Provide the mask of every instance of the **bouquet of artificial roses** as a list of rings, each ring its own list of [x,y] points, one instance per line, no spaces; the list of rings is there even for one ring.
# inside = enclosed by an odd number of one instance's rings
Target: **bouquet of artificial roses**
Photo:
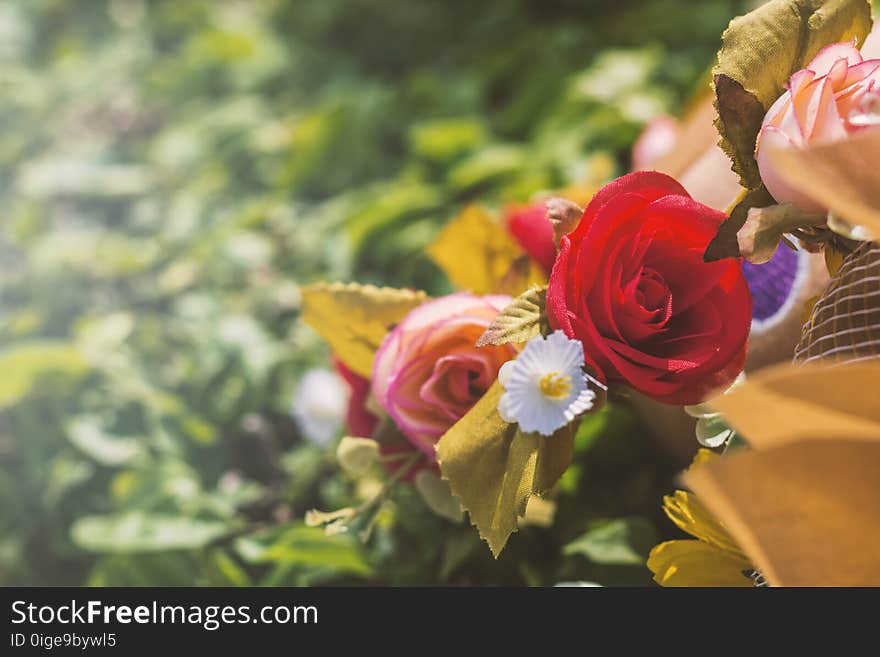
[[[326,337],[346,370],[369,386],[368,400],[375,419],[368,441],[344,440],[341,457],[351,463],[369,452],[386,463],[393,476],[415,482],[439,508],[452,509],[460,502],[497,555],[532,496],[547,492],[571,462],[574,430],[581,415],[598,410],[609,388],[630,387],[664,403],[694,404],[729,386],[742,369],[751,316],[749,291],[736,258],[705,264],[702,255],[726,216],[693,200],[673,178],[656,172],[637,172],[616,179],[598,191],[583,211],[571,202],[550,201],[550,212],[531,213],[541,242],[522,240],[544,256],[534,261],[538,272],[550,270],[548,284],[531,285],[517,297],[464,291],[432,300],[414,291],[322,284],[305,290],[305,320]],[[353,515],[311,515],[313,521],[350,522]],[[439,493],[446,484],[454,502],[440,501]],[[511,222],[522,231],[522,212]],[[503,241],[502,228],[488,238]],[[503,271],[497,285],[511,278]]]
[[[388,474],[385,486],[361,507],[310,513],[306,521],[338,532],[369,513],[398,481],[414,484],[434,512],[457,521],[464,509],[496,557],[501,552],[532,497],[547,494],[572,462],[574,435],[580,418],[599,409],[609,395],[629,388],[660,403],[683,406],[700,419],[696,431],[722,437],[710,445],[721,450],[734,434],[716,411],[700,405],[729,389],[743,371],[749,334],[753,325],[752,298],[741,260],[756,264],[769,260],[787,233],[812,250],[873,257],[879,252],[869,240],[880,233],[880,140],[880,62],[856,47],[871,28],[870,7],[864,0],[775,0],[733,22],[725,33],[714,77],[716,126],[743,191],[726,213],[697,202],[675,178],[657,171],[637,171],[615,179],[584,199],[554,199],[508,210],[502,222],[473,206],[449,224],[428,252],[462,291],[432,300],[419,291],[323,283],[303,288],[304,320],[327,340],[351,389],[350,435],[339,444],[339,461],[349,472],[360,473],[381,461]],[[697,540],[659,545],[648,564],[664,584],[687,580],[687,558],[706,547]],[[679,526],[698,537],[727,535],[693,497],[684,492],[666,501],[666,511]],[[732,581],[764,582],[764,576],[732,538],[723,543]],[[834,335],[864,330],[869,339],[832,349],[857,359],[880,352],[880,328],[863,323]],[[819,299],[803,336],[810,346],[827,338],[828,322],[815,317],[836,304]],[[852,277],[868,264],[859,263],[841,271]],[[845,167],[868,162],[854,173]],[[839,294],[833,283],[826,294]]]

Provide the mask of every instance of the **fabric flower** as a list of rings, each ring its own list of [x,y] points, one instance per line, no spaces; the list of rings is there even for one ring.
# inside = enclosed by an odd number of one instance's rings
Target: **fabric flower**
[[[793,188],[784,181],[767,154],[770,148],[799,148],[815,144],[846,139],[851,134],[866,127],[864,120],[865,107],[880,88],[880,59],[864,59],[859,50],[851,43],[838,43],[828,46],[818,53],[808,66],[791,76],[787,91],[775,101],[766,114],[756,144],[756,157],[761,177],[768,190],[779,203],[792,203],[809,212],[824,212],[823,208],[805,194]]]
[[[343,424],[348,403],[349,393],[344,383],[336,373],[325,369],[313,369],[306,372],[299,385],[293,401],[293,416],[306,439],[321,445],[326,445],[337,437]]]
[[[368,403],[370,392],[370,381],[356,374],[337,359],[334,359],[334,367],[349,386],[350,394],[346,414],[346,427],[350,435],[358,437],[371,437],[378,423],[379,418],[369,410]]]
[[[514,206],[507,209],[506,214],[506,223],[510,233],[531,259],[538,263],[548,275],[550,272],[556,257],[556,250],[553,227],[547,217],[547,210],[546,205],[542,202],[527,206]]]
[[[592,408],[597,395],[588,386],[588,377],[583,371],[584,360],[583,347],[579,341],[570,339],[561,331],[556,331],[546,338],[539,336],[530,340],[517,358],[504,364],[500,370],[498,379],[505,391],[499,400],[498,411],[504,421],[518,423],[522,431],[539,433],[548,436],[572,421],[577,415]]]
[[[751,319],[751,298],[738,260],[728,259],[705,264],[702,254],[726,215],[694,201],[672,177],[656,172],[635,172],[614,180],[599,191],[587,207],[576,229],[561,238],[561,249],[550,278],[547,294],[547,309],[551,326],[582,342],[587,363],[602,379],[625,384],[659,401],[672,404],[694,404],[730,384],[742,369]]]
[[[739,546],[720,522],[692,493],[679,490],[672,495],[664,497],[664,512],[678,527],[697,539],[674,540],[661,543],[653,548],[646,564],[654,575],[654,580],[662,586],[695,587],[709,586],[730,587],[747,587],[763,585],[763,579]],[[694,461],[695,466],[717,457],[712,452],[700,449]]]
[[[793,250],[786,248],[777,248],[771,260],[762,264],[743,262],[743,272],[750,290],[753,302],[752,325],[752,334],[772,329],[786,318],[797,303],[802,289],[809,279],[810,273],[810,254],[803,250]]]
[[[632,166],[634,170],[641,170],[651,167],[674,149],[680,137],[681,128],[674,118],[667,116],[659,116],[649,122],[638,137],[632,149]]]
[[[430,301],[413,310],[387,335],[375,356],[372,374],[373,395],[380,406],[384,408],[413,445],[435,460],[435,444],[450,427],[469,411],[495,381],[501,365],[515,356],[517,352],[513,345],[476,347],[476,342],[499,312],[512,301],[509,297],[499,295],[477,296],[470,293],[457,293]]]

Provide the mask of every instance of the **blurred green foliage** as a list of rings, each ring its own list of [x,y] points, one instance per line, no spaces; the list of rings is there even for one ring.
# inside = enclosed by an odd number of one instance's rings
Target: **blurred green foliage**
[[[327,362],[326,348],[298,321],[299,284],[319,279],[376,282],[443,293],[450,285],[421,252],[443,223],[471,200],[502,204],[583,179],[597,153],[608,153],[625,171],[627,150],[646,119],[681,108],[699,86],[726,23],[742,4],[734,1],[467,0],[190,0],[5,0],[0,12],[0,584],[215,585],[344,583],[403,584],[539,584],[583,580],[609,584],[645,584],[650,576],[639,562],[647,532],[669,533],[658,508],[674,470],[623,406],[613,405],[581,428],[577,461],[561,483],[555,525],[523,529],[496,563],[468,524],[457,526],[430,514],[412,489],[403,486],[383,512],[368,545],[299,523],[308,508],[334,509],[355,502],[359,487],[336,468],[331,449],[304,441],[290,415],[293,389],[305,368]]]

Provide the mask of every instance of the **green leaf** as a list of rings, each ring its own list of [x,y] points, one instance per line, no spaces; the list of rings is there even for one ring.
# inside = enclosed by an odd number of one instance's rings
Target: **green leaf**
[[[494,145],[483,148],[454,167],[448,175],[449,184],[456,190],[465,190],[503,178],[511,176],[525,166],[528,162],[527,151],[517,146],[507,145]]]
[[[417,124],[410,130],[409,139],[415,154],[436,162],[449,162],[464,153],[472,150],[484,142],[486,138],[486,129],[483,121],[478,118],[462,118],[456,119],[435,120]]]
[[[219,549],[211,550],[210,556],[211,565],[217,574],[217,586],[249,586],[253,583],[247,573],[225,550]]]
[[[372,234],[383,228],[400,223],[409,218],[436,210],[442,206],[443,200],[438,188],[418,182],[411,182],[404,180],[399,180],[381,188],[381,193],[373,200],[362,205],[347,221],[347,231],[352,244],[358,250]]]
[[[197,549],[206,545],[233,529],[227,521],[205,520],[162,514],[151,514],[132,511],[117,515],[97,516],[84,516],[74,523],[71,530],[72,540],[81,548],[89,551],[126,553]]]
[[[3,373],[0,383],[0,407],[13,405],[28,394],[39,377],[49,374],[63,373],[72,376],[82,375],[89,370],[88,365],[75,347],[69,343],[45,341],[20,344],[0,351],[0,369]]]
[[[541,334],[542,326],[546,324],[545,306],[546,286],[531,288],[522,294],[500,312],[476,343],[478,347],[489,345],[500,345],[510,343],[523,343]]]
[[[244,537],[235,542],[238,553],[247,561],[255,564],[270,563],[282,564],[313,568],[317,567],[367,576],[373,571],[365,560],[357,543],[349,536],[341,534],[329,536],[320,527],[308,527],[301,525],[295,525],[280,532],[272,530],[263,536]]]
[[[102,429],[97,418],[89,416],[82,416],[72,421],[67,430],[67,436],[71,443],[81,451],[102,465],[111,466],[119,466],[132,461],[143,454],[143,445],[136,439],[110,435]]]
[[[747,189],[754,189],[761,183],[754,156],[755,143],[764,115],[771,105],[783,92],[790,76],[807,65],[823,47],[832,43],[857,39],[860,44],[871,30],[872,22],[870,5],[867,0],[771,0],[746,15],[733,20],[723,35],[717,65],[714,70],[716,105],[719,114],[716,125],[721,135],[720,145],[733,161],[733,168]]]
[[[565,546],[563,550],[565,555],[583,555],[595,563],[618,565],[633,565],[644,564],[651,549],[658,541],[653,524],[641,517],[612,519],[593,522],[586,533]]]

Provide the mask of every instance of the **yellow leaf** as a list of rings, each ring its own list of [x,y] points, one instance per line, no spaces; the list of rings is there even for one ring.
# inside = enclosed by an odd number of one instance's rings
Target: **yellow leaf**
[[[755,141],[765,112],[782,93],[789,78],[795,72],[804,68],[823,47],[834,42],[857,40],[861,42],[872,29],[871,8],[867,0],[772,0],[744,16],[734,19],[724,33],[714,73],[716,92],[716,107],[719,113],[717,126],[722,138],[720,144],[732,159],[735,171],[740,175],[743,185],[749,189],[755,189],[761,184],[754,156]]]
[[[508,538],[518,527],[517,518],[523,516],[531,494],[547,492],[572,461],[574,428],[566,427],[554,436],[547,437],[519,432],[516,425],[504,422],[496,410],[503,388],[496,382],[476,405],[441,438],[437,446],[437,456],[443,478],[449,481],[452,492],[459,498],[473,523],[497,559]]]
[[[489,345],[501,345],[511,343],[523,343],[541,334],[542,323],[546,325],[545,306],[546,286],[531,288],[514,299],[492,322],[477,342],[478,347]]]
[[[447,224],[427,251],[432,260],[442,269],[456,288],[472,291],[476,294],[503,293],[517,294],[531,283],[546,283],[537,267],[532,266],[528,258],[522,260],[523,252],[504,226],[484,209],[477,206],[469,206],[457,217]]]
[[[700,540],[728,553],[740,555],[745,559],[739,547],[723,526],[708,510],[695,495],[686,491],[678,490],[671,495],[663,498],[663,509],[667,516],[682,530]],[[709,461],[702,461],[703,465]]]
[[[746,383],[710,401],[708,405],[725,416],[725,420],[757,450],[795,441],[810,439],[823,439],[836,435],[880,440],[880,406],[877,402],[877,383],[880,379],[880,361],[866,361],[842,365],[830,366],[785,364],[768,368],[750,376]]]
[[[877,483],[880,478],[880,440],[834,439],[833,433],[825,440],[807,440],[785,444],[758,451],[744,451],[692,470],[685,475],[685,482],[727,528],[755,566],[773,586],[880,586],[880,498],[877,494]]]
[[[494,288],[494,293],[516,296],[526,289],[536,286],[545,287],[547,280],[546,276],[539,265],[527,255],[523,254],[515,259],[506,272],[496,284]]]
[[[716,547],[697,540],[675,540],[662,543],[653,548],[646,564],[654,574],[655,581],[665,587],[715,587],[720,586],[751,587],[754,583],[743,574],[743,570],[751,569],[751,563]]]
[[[775,149],[768,151],[768,156],[784,181],[795,189],[802,192],[824,207],[828,208],[837,218],[862,227],[874,238],[880,238],[880,129],[870,129],[841,141],[798,149]]]
[[[551,489],[571,464],[574,456],[574,439],[580,422],[576,421],[564,426],[551,436],[537,436],[538,454],[533,492],[538,495],[543,495]]]
[[[516,427],[503,421],[497,411],[497,404],[504,389],[496,382],[476,405],[441,438],[437,446],[438,460],[443,478],[449,481],[453,493],[460,499],[472,522],[497,558],[511,533],[517,530],[517,518],[523,514],[532,491],[537,455],[537,440],[534,436],[521,434]]]
[[[428,299],[424,292],[376,287],[369,285],[328,283],[320,283],[302,288],[303,304],[302,320],[326,340],[335,354],[349,369],[362,376],[369,378],[371,374],[373,358],[385,335],[413,309]]]

